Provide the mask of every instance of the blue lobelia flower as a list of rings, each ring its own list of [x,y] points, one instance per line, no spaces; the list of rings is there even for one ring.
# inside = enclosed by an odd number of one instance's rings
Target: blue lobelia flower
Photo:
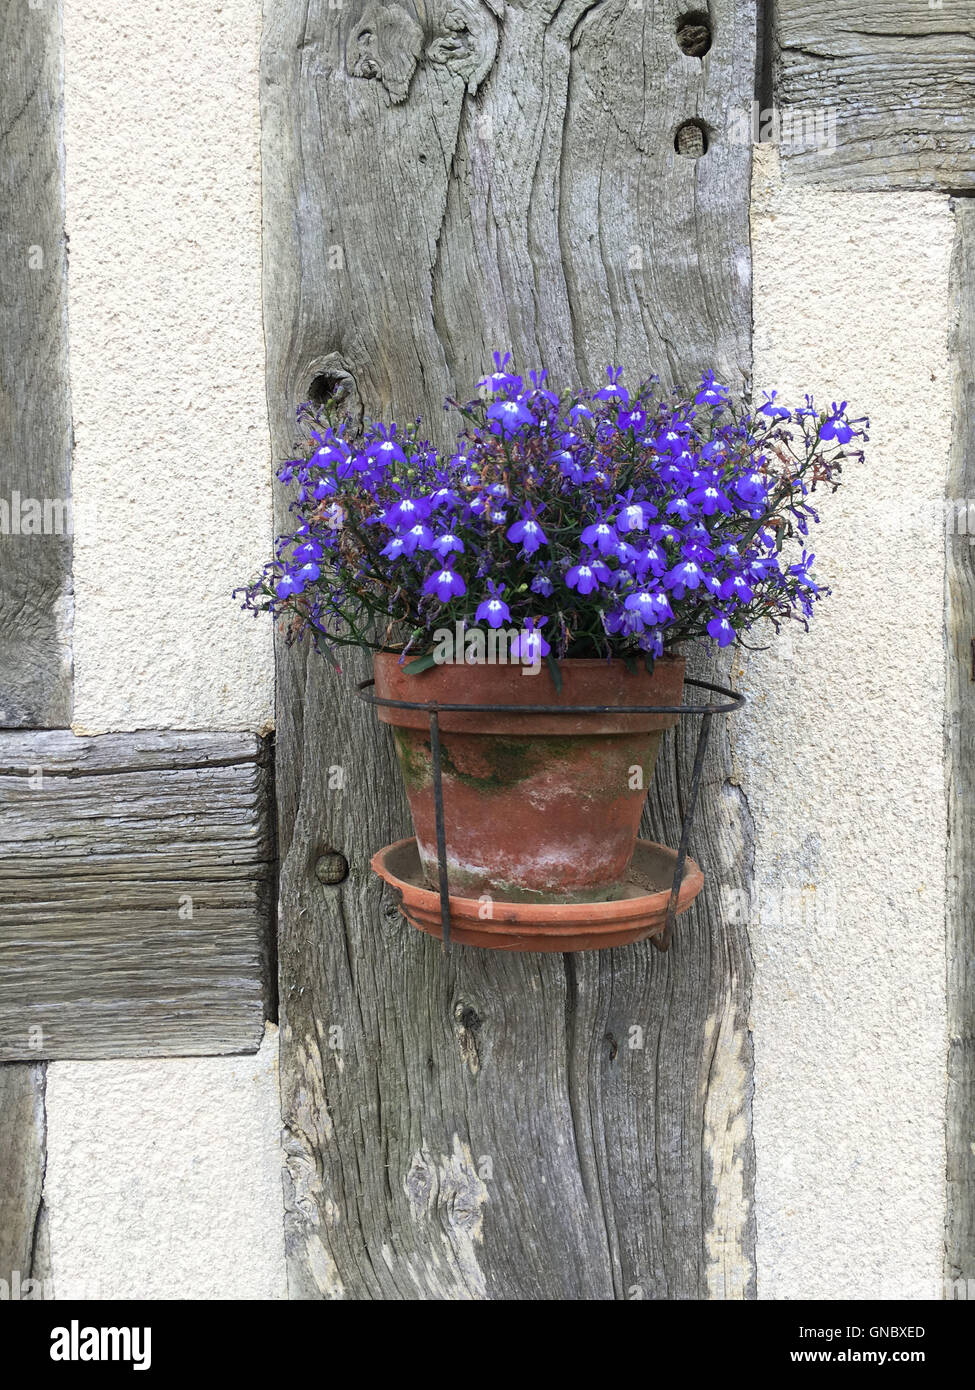
[[[284,599],[292,597],[301,593],[304,587],[304,582],[298,573],[298,575],[287,570],[275,584],[275,591],[278,597]]]
[[[654,591],[640,589],[629,595],[624,602],[624,607],[628,610],[637,610],[645,623],[655,625],[667,620],[673,620],[674,614],[666,594],[662,590]]]
[[[376,426],[377,436],[367,445],[366,456],[381,466],[386,466],[395,462],[406,463],[406,455],[395,437],[396,433],[396,428],[395,424],[389,427],[380,424]]]
[[[496,424],[498,431],[509,437],[526,425],[533,423],[534,419],[531,413],[521,401],[516,399],[509,399],[495,402],[488,406],[485,413],[488,420]]]
[[[682,598],[688,590],[696,590],[703,583],[703,571],[701,565],[694,558],[685,558],[664,574],[663,581],[664,585],[673,592],[674,597],[678,600]]]
[[[726,579],[717,590],[718,597],[724,600],[734,599],[741,603],[749,603],[754,595],[754,591],[743,573],[735,573]]]
[[[777,392],[773,391],[771,394],[765,392],[765,402],[758,409],[758,413],[763,414],[769,419],[773,421],[787,420],[791,419],[791,412],[788,408],[775,404]]]
[[[507,352],[502,355],[501,351],[495,351],[493,355],[495,370],[479,382],[477,386],[485,388],[491,392],[508,391],[516,393],[521,391],[523,386],[523,380],[521,376],[510,372],[506,369],[511,360],[511,353]]]
[[[528,504],[524,504],[521,519],[512,524],[506,533],[506,538],[514,543],[520,542],[527,554],[531,554],[538,550],[540,546],[547,543],[547,539],[543,530],[537,519],[537,512]]]
[[[614,527],[611,522],[601,518],[598,522],[592,524],[583,529],[580,539],[584,544],[596,547],[602,555],[615,554],[618,542],[618,536]]]
[[[620,384],[623,371],[622,367],[607,366],[608,384],[595,393],[593,399],[618,401],[625,406],[629,406],[629,394],[626,388]]]
[[[424,583],[422,593],[427,594],[436,594],[441,603],[446,604],[454,596],[462,596],[466,591],[466,585],[462,577],[450,568],[445,567],[433,572]]]
[[[707,633],[718,642],[719,647],[725,647],[735,640],[736,632],[725,615],[716,614],[707,624]]]
[[[296,548],[293,554],[293,560],[303,563],[320,560],[324,551],[321,545],[315,538],[309,538]]]
[[[610,577],[609,568],[601,560],[594,559],[587,563],[583,562],[572,567],[567,571],[565,578],[566,585],[570,588],[576,589],[581,595],[587,595],[593,592],[599,584],[607,582]]]
[[[505,622],[511,623],[511,615],[508,605],[502,600],[501,595],[505,589],[505,584],[496,584],[489,579],[487,585],[490,596],[479,604],[475,614],[475,620],[479,622],[487,622],[491,628],[498,628]]]
[[[717,408],[722,408],[727,405],[730,389],[716,382],[713,371],[706,371],[702,377],[701,387],[695,397],[695,404],[699,406],[705,405]]]
[[[821,427],[820,434],[820,439],[824,441],[834,441],[840,444],[849,443],[853,436],[853,429],[842,417],[848,403],[844,401],[839,407],[833,401],[832,408],[832,414]]]
[[[423,523],[418,523],[401,533],[400,537],[403,542],[403,553],[409,556],[414,554],[418,550],[428,551],[434,549],[434,536],[430,528]]]
[[[438,555],[443,559],[452,551],[464,554],[465,548],[464,542],[450,531],[442,534],[435,539],[431,548]]]
[[[542,657],[549,655],[551,648],[539,629],[549,620],[547,618],[535,619],[530,617],[525,619],[525,630],[519,633],[510,648],[513,657],[525,664],[533,664]]]
[[[424,521],[429,514],[431,507],[429,499],[424,497],[412,497],[401,493],[400,500],[393,504],[383,515],[383,521],[391,529],[397,529]]]
[[[719,510],[726,514],[732,513],[734,507],[724,492],[718,485],[721,475],[714,473],[706,477],[700,486],[689,494],[689,501],[700,507],[702,513],[707,516],[712,516]]]

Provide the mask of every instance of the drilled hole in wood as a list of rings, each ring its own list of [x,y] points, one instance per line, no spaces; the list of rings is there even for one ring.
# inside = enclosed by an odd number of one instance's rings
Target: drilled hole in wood
[[[701,58],[708,52],[712,44],[711,22],[708,14],[699,10],[686,14],[677,20],[677,42],[683,53],[688,56]]]
[[[351,378],[340,372],[326,371],[315,376],[308,385],[306,398],[313,406],[318,407],[340,402],[348,393]]]
[[[707,130],[703,123],[695,120],[691,120],[681,125],[676,132],[674,144],[676,152],[686,158],[697,159],[706,153],[709,147]]]

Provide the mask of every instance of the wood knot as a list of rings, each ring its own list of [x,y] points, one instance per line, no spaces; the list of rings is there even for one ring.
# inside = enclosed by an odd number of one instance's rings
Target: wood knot
[[[348,877],[349,869],[347,860],[340,852],[332,850],[325,850],[318,858],[314,866],[314,873],[319,882],[325,885],[338,885]]]

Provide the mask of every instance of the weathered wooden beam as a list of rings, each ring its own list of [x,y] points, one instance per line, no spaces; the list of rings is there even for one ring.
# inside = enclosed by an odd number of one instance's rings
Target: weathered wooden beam
[[[278,649],[277,780],[282,875],[281,918],[282,1082],[288,1168],[287,1235],[291,1289],[295,1297],[565,1299],[744,1297],[754,1292],[747,1010],[751,966],[741,928],[724,917],[720,887],[748,888],[750,826],[723,739],[716,738],[693,849],[713,877],[666,958],[648,945],[583,957],[512,956],[441,948],[409,928],[368,868],[371,852],[410,831],[390,740],[351,692],[368,665],[354,656],[341,680],[303,649]],[[287,0],[266,9],[262,75],[268,388],[276,457],[290,456],[297,400],[341,395],[350,414],[422,416],[434,437],[444,440],[443,396],[471,390],[496,347],[513,349],[521,366],[543,363],[560,386],[600,378],[607,362],[689,383],[707,365],[739,389],[750,375],[749,143],[725,138],[728,111],[751,109],[757,51],[753,0],[713,0],[713,45],[703,58],[681,52],[676,30],[688,7],[673,0],[637,8],[626,0],[364,5]],[[677,843],[676,803],[688,785],[694,729],[686,729],[662,761],[648,823],[653,837]],[[342,885],[320,884],[312,869],[324,848],[342,851],[351,869]]]
[[[36,1298],[43,1297],[42,1282],[47,1278],[46,1227],[42,1217],[42,1194],[46,1156],[45,1081],[46,1067],[42,1064],[0,1064],[0,1298]],[[28,1285],[28,1280],[37,1280],[38,1284]]]
[[[773,135],[780,140],[784,176],[849,189],[929,189],[972,190],[975,186],[975,0],[949,0],[937,5],[911,0],[774,0],[774,105],[782,123]]]
[[[257,1050],[273,997],[270,934],[274,872],[268,749],[257,736],[243,733],[150,732],[79,738],[65,731],[0,733],[0,1059],[77,1058],[223,1053]]]
[[[946,753],[949,799],[947,878],[948,890],[948,982],[949,1072],[947,1112],[948,1196],[945,1278],[966,1281],[966,1297],[975,1279],[975,932],[975,685],[975,539],[969,519],[975,514],[975,205],[965,200],[956,205],[957,228],[952,267],[952,290],[955,316],[952,337],[954,384],[954,429],[948,492],[946,624],[948,646],[947,731]]]
[[[4,56],[0,91],[0,405],[0,727],[58,726],[70,723],[71,699],[70,635],[72,611],[70,481],[71,423],[67,362],[66,245],[64,226],[64,160],[61,130],[61,5],[55,0],[37,7],[18,0],[0,0],[0,49]]]

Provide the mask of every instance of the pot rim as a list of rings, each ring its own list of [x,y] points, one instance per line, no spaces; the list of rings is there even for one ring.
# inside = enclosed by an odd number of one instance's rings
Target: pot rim
[[[443,663],[416,673],[407,673],[398,653],[377,651],[373,657],[375,703],[380,721],[402,728],[429,731],[430,714],[427,709],[381,704],[382,699],[419,703],[429,701],[449,705],[495,705],[500,709],[439,710],[439,725],[443,733],[484,733],[510,736],[591,736],[658,732],[677,725],[680,713],[618,712],[618,707],[655,704],[674,709],[681,704],[687,659],[669,653],[657,660],[651,673],[639,666],[634,670],[620,658],[570,658],[561,664],[563,687],[558,691],[546,667],[532,674],[516,663]],[[527,710],[517,708],[524,705],[565,706],[564,714],[557,709]],[[583,713],[573,707],[599,707],[595,712]]]

